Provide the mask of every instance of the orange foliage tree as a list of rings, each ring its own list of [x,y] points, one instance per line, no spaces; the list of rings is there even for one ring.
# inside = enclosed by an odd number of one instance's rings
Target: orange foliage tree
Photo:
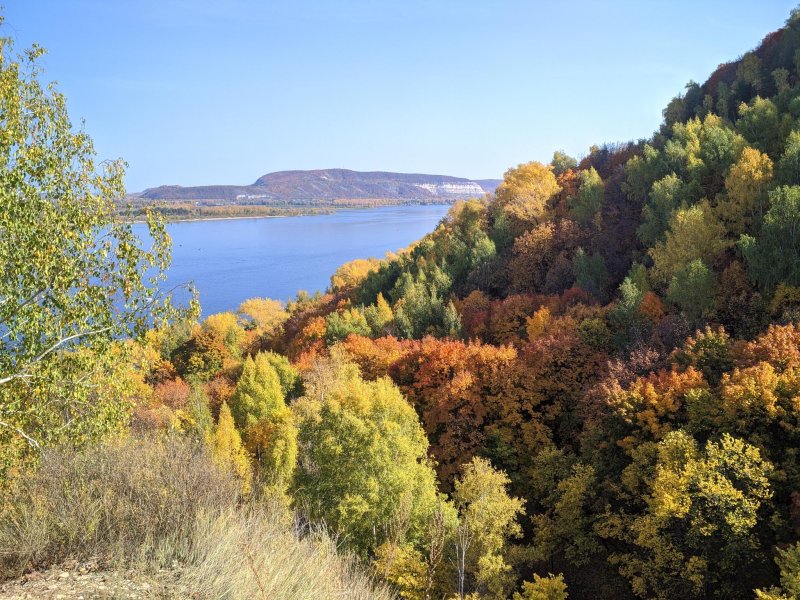
[[[390,374],[420,415],[426,432],[431,442],[431,451],[437,463],[440,479],[445,485],[450,484],[461,466],[469,461],[484,445],[486,424],[497,415],[497,406],[502,400],[499,395],[500,383],[507,375],[517,353],[510,347],[495,347],[476,342],[467,343],[450,340],[439,340],[428,337],[413,344],[410,350],[390,368]]]

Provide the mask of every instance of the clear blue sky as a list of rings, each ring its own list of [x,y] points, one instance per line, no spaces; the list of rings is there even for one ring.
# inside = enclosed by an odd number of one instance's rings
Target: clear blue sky
[[[798,0],[551,1],[321,0],[5,0],[6,32],[16,37],[21,47],[36,41],[47,47],[46,78],[58,80],[76,124],[83,117],[101,158],[124,157],[129,163],[127,185],[130,192],[161,184],[250,183],[264,173],[277,170],[343,167],[352,169],[434,173],[480,178],[500,177],[507,167],[529,160],[548,161],[555,149],[583,155],[591,144],[647,137],[660,125],[662,107],[691,79],[702,81],[721,62],[731,60],[757,45],[764,35],[781,26]]]

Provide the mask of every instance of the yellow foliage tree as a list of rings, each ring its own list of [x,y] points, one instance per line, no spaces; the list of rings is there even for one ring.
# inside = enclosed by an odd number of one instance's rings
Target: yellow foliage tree
[[[246,446],[257,458],[261,474],[268,485],[282,486],[288,483],[295,466],[297,458],[297,431],[291,411],[286,405],[279,376],[266,353],[259,353],[253,358],[248,357],[244,364],[243,371],[231,400],[233,414],[238,425],[243,430]]]
[[[380,336],[385,334],[387,329],[395,318],[391,307],[384,297],[382,293],[378,293],[376,303],[364,309],[364,316],[374,336]]]
[[[252,298],[244,301],[239,307],[237,312],[251,319],[255,324],[258,330],[266,335],[273,335],[278,334],[289,315],[280,301],[267,298]]]
[[[567,587],[564,581],[562,574],[544,577],[534,574],[534,578],[533,582],[524,582],[523,587],[523,593],[514,593],[514,600],[567,600],[568,596]]]
[[[731,168],[725,181],[727,196],[717,207],[717,213],[732,233],[738,235],[750,230],[754,223],[761,220],[767,208],[768,199],[767,192],[773,177],[773,163],[769,156],[753,148],[748,147],[743,150],[741,157]]]
[[[425,600],[426,593],[427,566],[421,553],[412,546],[408,545],[400,545],[387,541],[377,548],[375,553],[374,566],[378,573],[397,588],[400,597],[409,600]]]
[[[338,292],[349,290],[355,287],[362,281],[372,272],[377,270],[384,261],[370,257],[369,259],[357,259],[341,265],[334,273],[331,277],[331,291]]]
[[[495,192],[496,202],[511,221],[516,234],[537,224],[546,219],[548,212],[548,201],[561,190],[553,173],[553,167],[533,161],[508,170],[504,175],[504,179]]]
[[[296,501],[307,505],[313,519],[323,520],[342,537],[349,548],[365,557],[388,539],[388,534],[407,498],[411,498],[402,539],[412,544],[421,544],[438,505],[434,470],[427,457],[428,442],[416,412],[393,383],[386,378],[371,382],[361,380],[356,365],[349,365],[334,351],[332,359],[320,360],[306,380],[306,395],[293,404],[299,430],[299,444],[303,453],[295,471],[294,494]]]
[[[551,311],[546,307],[540,307],[532,316],[527,318],[526,323],[526,330],[529,341],[533,341],[544,335],[547,331],[551,324],[552,320]]]
[[[610,561],[619,565],[621,574],[629,579],[634,593],[639,597],[660,599],[679,598],[706,598],[708,589],[719,589],[728,580],[746,577],[751,566],[759,558],[754,551],[758,546],[757,530],[760,506],[772,497],[770,480],[774,467],[762,457],[757,448],[727,434],[723,435],[719,442],[708,441],[702,449],[694,439],[682,430],[670,432],[657,446],[658,456],[650,486],[650,493],[645,496],[647,511],[622,527],[620,537],[628,541],[635,550],[632,554],[612,555]]]
[[[713,265],[714,261],[728,244],[724,239],[725,228],[713,214],[707,202],[703,202],[689,208],[678,210],[670,220],[670,228],[664,241],[659,243],[649,251],[654,263],[652,274],[654,281],[660,284],[668,284],[672,277],[698,258],[708,265]]]
[[[456,553],[464,558],[460,561],[459,570],[472,574],[476,588],[482,593],[481,597],[502,599],[506,597],[513,580],[511,565],[507,564],[505,556],[510,539],[522,536],[522,530],[516,519],[523,512],[524,500],[508,495],[507,490],[510,480],[505,472],[494,469],[488,460],[476,457],[464,467],[463,475],[455,482],[454,498],[460,514],[459,537],[461,550]]]
[[[239,432],[235,428],[234,421],[227,403],[223,402],[221,407],[217,427],[212,442],[212,450],[214,458],[222,465],[232,470],[241,481],[242,494],[249,494],[252,486],[252,466],[249,458],[243,446]]]
[[[213,338],[221,340],[232,355],[237,356],[240,354],[242,344],[245,338],[245,332],[235,314],[230,312],[225,312],[210,315],[202,324],[202,330],[210,334]]]

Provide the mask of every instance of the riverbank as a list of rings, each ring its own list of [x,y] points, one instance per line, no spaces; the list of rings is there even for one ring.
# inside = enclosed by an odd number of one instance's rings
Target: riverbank
[[[247,214],[224,216],[209,215],[174,218],[162,211],[158,211],[163,217],[166,223],[217,221],[252,219],[258,219],[281,218],[310,216],[329,215],[336,212],[356,209],[349,207],[344,208],[320,209],[306,211],[290,212],[286,214]],[[134,218],[125,222],[141,224],[147,221],[143,218]]]
[[[156,205],[135,201],[120,208],[120,216],[133,216],[127,221],[138,223],[145,222],[144,214],[146,210],[156,210],[168,223],[274,217],[330,215],[339,212],[410,206],[429,206],[450,205],[454,202],[433,203],[398,200],[393,201],[369,199],[343,199],[340,200],[321,201],[307,205],[268,205],[234,204],[172,203]]]
[[[165,218],[165,222],[169,224],[176,223],[194,222],[219,221],[253,219],[287,218],[291,217],[308,216],[312,216],[313,215],[302,214],[297,215],[271,215],[249,216],[212,217],[198,217],[179,219],[175,219]],[[133,224],[143,224],[147,221],[136,219],[135,220],[126,221]]]

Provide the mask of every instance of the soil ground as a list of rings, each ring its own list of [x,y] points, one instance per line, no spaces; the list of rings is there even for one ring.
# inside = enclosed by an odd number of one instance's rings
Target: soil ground
[[[99,570],[96,564],[65,564],[45,570],[32,572],[15,579],[0,583],[0,599],[7,600],[145,600],[174,600],[190,598],[188,594],[182,593],[177,582],[177,570],[163,569],[153,573],[142,573],[134,571]]]

